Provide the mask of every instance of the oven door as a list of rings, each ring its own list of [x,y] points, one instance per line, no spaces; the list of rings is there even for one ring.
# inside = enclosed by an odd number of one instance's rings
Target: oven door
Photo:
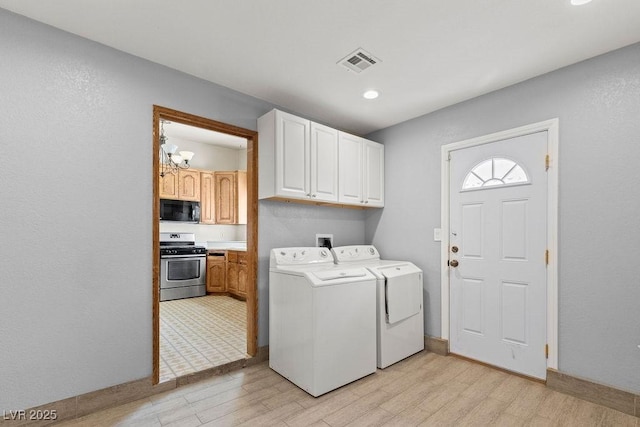
[[[190,286],[206,285],[206,255],[166,255],[161,257],[160,270],[160,288],[163,289]]]

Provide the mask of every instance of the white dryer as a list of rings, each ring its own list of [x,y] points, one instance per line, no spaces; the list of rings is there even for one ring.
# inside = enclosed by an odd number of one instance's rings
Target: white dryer
[[[270,256],[269,297],[269,366],[274,370],[313,396],[318,396],[375,372],[376,365],[376,280],[374,275],[365,268],[358,266],[339,266],[334,263],[333,255],[329,249],[313,247],[272,249]]]
[[[377,286],[376,306],[377,310],[377,366],[382,369],[414,354],[424,349],[423,277],[422,271],[412,263],[407,261],[399,261],[381,260],[376,247],[369,245],[335,247],[332,249],[337,264],[344,267],[349,266],[358,266],[365,267],[376,276]]]

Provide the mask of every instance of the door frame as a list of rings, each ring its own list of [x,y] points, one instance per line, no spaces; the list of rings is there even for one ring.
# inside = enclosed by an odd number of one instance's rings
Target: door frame
[[[558,170],[559,118],[547,120],[466,140],[443,145],[441,151],[441,266],[441,337],[448,342],[450,335],[450,289],[448,264],[450,240],[450,153],[454,151],[544,131],[547,131],[547,151],[549,158],[547,177],[547,245],[549,256],[546,273],[547,285],[547,341],[548,349],[547,368],[558,369]],[[546,160],[540,159],[541,163]]]
[[[247,139],[247,233],[248,283],[246,296],[247,308],[247,353],[251,356],[257,355],[258,319],[257,278],[258,216],[258,132],[160,106],[153,104],[153,137],[152,168],[153,172],[152,185],[153,190],[152,205],[152,250],[153,254],[152,267],[152,285],[153,295],[152,299],[153,359],[152,379],[154,384],[158,384],[160,373],[160,331],[159,280],[160,264],[159,241],[159,164],[160,160],[159,131],[160,120],[164,119],[196,127],[233,135]]]

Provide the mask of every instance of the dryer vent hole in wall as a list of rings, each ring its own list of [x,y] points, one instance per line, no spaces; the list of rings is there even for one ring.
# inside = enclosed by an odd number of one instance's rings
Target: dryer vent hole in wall
[[[330,249],[333,247],[333,234],[316,234],[316,247],[324,247]]]

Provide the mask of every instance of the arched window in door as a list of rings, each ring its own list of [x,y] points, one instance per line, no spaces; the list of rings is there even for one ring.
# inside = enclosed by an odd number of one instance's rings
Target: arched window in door
[[[521,185],[530,183],[529,177],[522,166],[510,159],[499,157],[495,157],[483,161],[472,168],[466,176],[463,182],[462,191],[464,191],[501,186]]]

